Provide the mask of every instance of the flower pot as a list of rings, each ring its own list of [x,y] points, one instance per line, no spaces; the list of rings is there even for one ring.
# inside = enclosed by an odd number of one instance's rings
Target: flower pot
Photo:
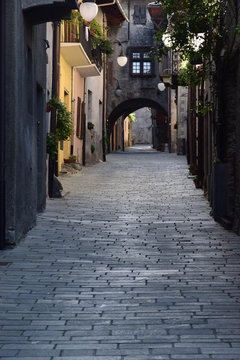
[[[167,26],[167,18],[164,12],[164,10],[162,6],[154,3],[153,1],[152,3],[148,4],[147,8],[153,22],[157,28],[162,28],[162,30],[165,30]]]
[[[201,185],[199,180],[197,179],[198,180],[195,179],[194,181],[196,189],[197,188],[201,188]]]
[[[64,163],[68,163],[66,164],[71,163],[76,163],[76,160],[74,159],[64,159]]]
[[[48,112],[50,112],[52,107],[51,106],[48,102],[46,105],[46,112],[50,113]]]

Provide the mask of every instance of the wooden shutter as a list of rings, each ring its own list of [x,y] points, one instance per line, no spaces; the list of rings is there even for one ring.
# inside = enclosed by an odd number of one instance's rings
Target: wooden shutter
[[[146,6],[144,5],[142,6],[138,5],[134,5],[134,24],[146,24]]]
[[[146,6],[140,6],[140,24],[146,24]]]
[[[140,22],[140,6],[138,5],[134,5],[134,24],[139,24]]]
[[[76,135],[79,139],[81,135],[81,100],[78,96],[77,103],[77,122]]]
[[[84,102],[82,102],[81,107],[81,122],[80,135],[80,139],[82,140],[84,135],[85,127],[85,123],[84,125],[85,119],[85,113],[84,115],[85,109]]]

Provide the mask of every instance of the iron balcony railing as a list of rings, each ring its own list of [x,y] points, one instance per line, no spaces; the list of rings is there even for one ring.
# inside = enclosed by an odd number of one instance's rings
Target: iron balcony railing
[[[93,38],[88,29],[84,24],[68,22],[69,21],[64,21],[64,22],[61,33],[61,42],[70,43],[81,43],[82,46],[85,52],[92,63],[95,63],[99,70],[101,71],[102,67],[102,55],[99,45],[95,48],[93,48],[92,42],[91,38]]]

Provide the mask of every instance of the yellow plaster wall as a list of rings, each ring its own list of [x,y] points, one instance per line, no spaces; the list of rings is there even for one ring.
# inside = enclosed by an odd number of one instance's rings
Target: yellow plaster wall
[[[60,75],[59,96],[61,101],[64,102],[67,107],[69,111],[72,111],[71,107],[72,91],[72,69],[71,67],[66,61],[62,55],[60,55]],[[60,142],[58,145],[58,171],[61,171],[61,167],[64,162],[64,157],[65,159],[69,158],[71,146],[71,140],[67,141],[63,141],[63,150],[60,149]],[[68,94],[68,96],[64,96],[65,90]]]

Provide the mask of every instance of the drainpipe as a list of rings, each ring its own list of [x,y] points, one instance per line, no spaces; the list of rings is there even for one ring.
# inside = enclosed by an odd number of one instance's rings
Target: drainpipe
[[[130,39],[130,34],[131,30],[130,25],[131,24],[129,20],[128,25],[128,42]],[[128,0],[128,19],[130,19],[130,0]]]
[[[6,119],[5,106],[5,86],[6,82],[5,78],[6,74],[5,75],[6,70],[5,57],[5,1],[0,1],[0,28],[1,32],[0,39],[0,47],[1,51],[0,60],[1,82],[0,89],[0,249],[3,249],[5,245],[5,225],[6,214],[5,191],[5,123]]]
[[[113,0],[111,3],[99,4],[98,7],[104,7],[102,6],[106,7],[104,6],[110,6],[115,4],[116,2],[116,0]]]

